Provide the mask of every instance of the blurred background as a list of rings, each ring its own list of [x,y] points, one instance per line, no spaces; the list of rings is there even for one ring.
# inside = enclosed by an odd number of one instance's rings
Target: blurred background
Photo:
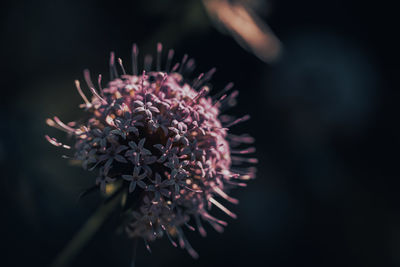
[[[62,151],[45,142],[45,133],[65,141],[64,133],[46,126],[45,119],[55,115],[66,121],[74,120],[83,114],[78,105],[82,102],[74,87],[74,79],[83,80],[82,70],[87,67],[96,75],[101,72],[108,80],[108,58],[110,50],[129,63],[131,45],[136,42],[143,53],[155,53],[157,42],[162,42],[165,48],[175,48],[178,61],[186,53],[195,58],[198,73],[217,67],[212,83],[215,93],[231,80],[240,92],[238,105],[229,114],[251,114],[252,120],[234,128],[236,133],[246,132],[256,137],[257,156],[259,160],[257,179],[250,182],[247,188],[235,190],[232,195],[240,199],[239,206],[228,206],[240,216],[237,220],[228,219],[229,225],[221,236],[209,228],[207,239],[196,233],[189,233],[189,239],[201,258],[195,261],[183,250],[173,248],[165,239],[152,244],[153,253],[149,254],[141,243],[138,249],[137,266],[400,266],[399,143],[399,50],[397,8],[375,1],[214,0],[72,1],[61,0],[19,1],[5,2],[0,10],[1,57],[0,138],[0,197],[3,205],[1,219],[1,266],[48,266],[96,208],[101,198],[93,194],[77,202],[80,191],[94,184],[95,174],[87,172],[61,158]],[[115,233],[115,219],[107,221],[73,261],[71,266],[129,266],[132,252],[132,242]]]

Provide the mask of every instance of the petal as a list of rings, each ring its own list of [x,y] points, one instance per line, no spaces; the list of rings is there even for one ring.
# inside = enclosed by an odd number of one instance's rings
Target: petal
[[[142,115],[137,115],[133,117],[132,120],[135,121],[141,120],[143,117]]]
[[[143,148],[143,146],[145,142],[146,138],[144,138],[140,140],[138,144],[138,146],[139,148]]]
[[[145,113],[147,117],[151,119],[152,118],[152,114],[150,110],[145,110]]]
[[[156,161],[160,163],[161,163],[165,161],[166,160],[166,156],[164,155],[163,155]],[[164,164],[166,167],[167,165],[166,164],[168,163]]]
[[[177,169],[173,169],[171,173],[171,177],[175,177],[176,176],[178,172]]]
[[[170,137],[167,141],[166,146],[166,148],[169,148],[167,149],[171,148],[172,144],[172,141]]]
[[[133,103],[134,105],[139,106],[144,106],[144,103],[143,102],[139,100],[135,100]]]
[[[129,146],[123,145],[121,145],[117,148],[116,153],[119,153],[129,148],[127,147]]]
[[[152,146],[158,149],[162,152],[164,152],[164,147],[160,144],[156,144]]]
[[[123,163],[127,163],[127,161],[123,156],[119,155],[115,155],[114,157],[116,161],[117,160],[119,162]]]
[[[139,133],[138,129],[135,127],[129,127],[128,130],[128,132],[132,132],[133,133],[136,135],[140,134]]]
[[[103,193],[105,193],[106,189],[106,182],[105,184],[104,179],[100,184],[100,188]]]
[[[109,169],[113,161],[113,158],[109,158],[111,159],[108,159],[104,166],[105,166],[106,169]]]
[[[138,165],[140,160],[140,156],[138,154],[134,154],[133,158],[134,160],[134,164]]]
[[[136,186],[136,181],[132,181],[129,186],[129,193],[131,193],[135,190]]]
[[[140,181],[137,181],[138,186],[142,188],[143,189],[145,189],[147,187],[146,183],[142,182],[144,181],[138,180]]]
[[[165,196],[168,197],[170,197],[171,192],[168,190],[164,188],[162,188],[161,190],[160,188],[160,193]]]
[[[189,163],[189,161],[187,160],[183,160],[185,161],[181,162],[181,167],[184,167],[188,165]]]
[[[156,162],[157,158],[154,156],[150,156],[152,157],[146,157],[144,161],[146,165],[147,164],[154,164],[152,163]]]
[[[179,130],[174,127],[169,127],[167,128],[176,134],[179,134]]]
[[[100,141],[100,146],[102,147],[106,147],[107,146],[107,142],[106,138],[102,138]]]
[[[110,133],[116,135],[121,135],[122,134],[121,130],[117,129],[112,130]]]
[[[126,157],[131,156],[134,152],[134,150],[127,150],[124,155]]]
[[[188,146],[189,144],[189,140],[185,137],[183,137],[180,139],[185,146]]]
[[[138,176],[140,172],[140,167],[136,166],[134,167],[133,176],[138,177]]]
[[[137,148],[137,144],[135,142],[131,141],[127,144],[134,150],[138,149]]]
[[[150,109],[149,110],[153,111],[152,112],[158,113],[161,111],[157,110],[159,109],[153,106],[152,106],[148,108]]]
[[[151,154],[150,150],[143,148],[141,151],[141,153],[145,156],[152,155],[152,152]]]
[[[102,155],[98,158],[99,162],[101,162],[109,158],[109,156],[107,155]]]
[[[105,180],[107,183],[111,183],[115,181],[116,179],[117,178],[107,177],[106,176]]]
[[[185,155],[190,153],[191,152],[191,148],[187,146],[188,147],[183,148],[181,152],[181,154]]]
[[[174,184],[175,182],[175,181],[171,179],[166,179],[168,180],[164,180],[162,183],[162,185],[169,186]]]
[[[155,197],[154,198],[155,202],[159,202],[160,200],[160,196],[161,198],[160,193],[159,191],[155,191]]]
[[[152,170],[149,166],[145,165],[142,167],[144,168],[146,172],[145,172],[148,178],[149,177],[150,178],[152,174]]]
[[[155,178],[156,184],[160,184],[161,182],[161,176],[157,173],[155,173]]]
[[[133,180],[133,176],[131,175],[122,175],[122,178],[128,181],[132,181]]]

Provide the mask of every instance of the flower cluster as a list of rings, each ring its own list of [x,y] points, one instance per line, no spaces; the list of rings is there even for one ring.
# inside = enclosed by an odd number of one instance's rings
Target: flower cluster
[[[211,77],[215,69],[199,76],[190,85],[181,74],[193,69],[193,60],[189,60],[186,56],[170,70],[173,50],[169,51],[165,68],[161,69],[161,58],[162,48],[159,43],[156,69],[138,74],[137,69],[138,48],[133,46],[133,75],[126,74],[122,61],[118,59],[121,75],[118,72],[113,53],[111,53],[110,65],[111,81],[103,89],[99,75],[97,90],[93,84],[88,71],[83,72],[92,97],[89,101],[76,80],[76,86],[85,103],[80,106],[90,114],[83,124],[73,122],[65,124],[56,117],[47,120],[48,124],[68,133],[75,139],[73,158],[82,162],[83,169],[99,172],[95,183],[104,192],[108,184],[119,184],[131,200],[126,202],[126,211],[130,216],[124,228],[129,236],[142,238],[149,249],[148,242],[166,235],[174,246],[184,248],[194,257],[198,256],[185,237],[183,228],[196,229],[190,224],[194,223],[202,236],[207,235],[201,221],[205,221],[218,231],[222,231],[227,223],[211,215],[210,210],[213,205],[235,219],[235,214],[216,200],[220,197],[232,203],[239,201],[227,195],[227,191],[236,186],[245,186],[242,180],[254,178],[256,169],[251,166],[257,160],[244,156],[255,151],[254,147],[245,147],[254,141],[249,135],[232,135],[227,128],[248,119],[248,115],[238,119],[226,115],[221,117],[221,109],[234,105],[237,91],[230,93],[232,83],[213,97],[208,96],[209,87],[204,85]],[[71,148],[46,135],[47,140],[54,145]]]

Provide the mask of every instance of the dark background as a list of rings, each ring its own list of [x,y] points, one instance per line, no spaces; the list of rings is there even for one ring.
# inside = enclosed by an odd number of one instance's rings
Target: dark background
[[[83,113],[78,107],[81,101],[73,85],[75,79],[83,80],[82,69],[89,68],[94,74],[101,73],[108,79],[108,55],[112,50],[129,63],[131,44],[136,41],[142,51],[154,53],[157,41],[162,42],[166,48],[174,47],[179,58],[186,52],[197,60],[198,73],[217,66],[218,71],[213,80],[214,88],[221,88],[231,80],[240,91],[239,105],[230,112],[238,115],[250,113],[252,120],[236,128],[236,132],[248,132],[257,138],[258,176],[247,188],[235,190],[232,194],[242,200],[237,207],[230,206],[240,217],[236,220],[228,219],[229,225],[221,236],[209,228],[207,238],[200,237],[197,233],[189,234],[190,241],[201,257],[196,262],[183,250],[173,248],[165,239],[152,244],[153,253],[149,254],[140,243],[136,266],[400,266],[399,157],[399,71],[398,8],[379,1],[331,1],[309,0],[302,1],[274,0],[267,2],[248,1],[273,30],[283,44],[283,54],[276,63],[266,64],[237,44],[232,37],[220,33],[208,18],[201,2],[149,0],[137,1],[16,1],[5,3],[1,10],[1,41],[0,152],[1,246],[0,266],[47,266],[95,209],[100,198],[92,195],[77,203],[77,198],[81,190],[93,184],[95,175],[69,164],[59,156],[63,152],[44,141],[45,133],[66,141],[63,134],[45,125],[45,118],[56,115],[67,121],[75,120]],[[110,219],[73,261],[71,266],[129,266],[132,251],[131,242],[114,232],[114,222]]]

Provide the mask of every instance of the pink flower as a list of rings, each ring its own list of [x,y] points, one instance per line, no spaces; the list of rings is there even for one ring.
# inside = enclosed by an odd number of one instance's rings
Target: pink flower
[[[212,97],[208,96],[209,88],[205,84],[211,77],[215,70],[202,74],[191,84],[180,74],[188,68],[193,69],[193,60],[187,60],[187,56],[169,72],[173,52],[169,52],[166,69],[161,70],[161,45],[159,44],[156,70],[137,75],[137,46],[133,47],[133,75],[126,74],[121,59],[119,63],[123,74],[119,74],[112,53],[110,63],[111,81],[103,89],[101,85],[101,75],[98,80],[98,89],[94,88],[89,72],[85,70],[85,79],[92,94],[92,98],[87,98],[76,81],[77,89],[85,102],[82,106],[89,114],[88,119],[80,125],[76,123],[65,124],[57,118],[47,120],[48,124],[66,132],[73,136],[76,142],[74,158],[81,161],[84,168],[97,169],[100,173],[95,183],[104,191],[107,183],[120,182],[128,193],[128,198],[134,199],[125,210],[132,210],[132,219],[126,226],[126,231],[129,236],[142,238],[146,244],[166,235],[175,246],[177,242],[194,257],[198,257],[184,235],[183,227],[194,228],[188,224],[193,221],[201,234],[205,236],[205,231],[201,224],[201,220],[206,221],[219,232],[227,223],[212,216],[208,211],[213,204],[232,218],[237,216],[215,199],[219,197],[236,204],[237,200],[227,195],[228,190],[236,186],[245,186],[242,180],[254,178],[256,168],[249,166],[257,160],[245,157],[256,150],[245,146],[253,141],[249,136],[238,136],[230,134],[228,128],[247,119],[248,115],[239,119],[225,116],[221,121],[220,112],[233,104],[238,91],[231,93],[232,83]],[[53,138],[45,137],[54,145],[67,148]],[[234,167],[233,162],[241,166]]]

